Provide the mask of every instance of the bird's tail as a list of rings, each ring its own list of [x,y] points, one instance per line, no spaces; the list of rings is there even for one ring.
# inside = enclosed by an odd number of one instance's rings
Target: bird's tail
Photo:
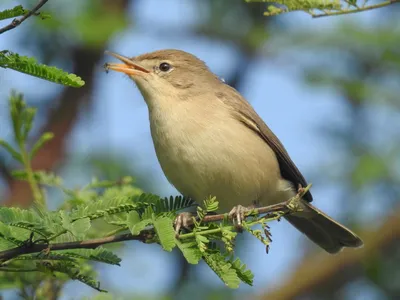
[[[363,241],[353,232],[344,226],[337,222],[309,203],[305,201],[304,202],[306,213],[295,214],[284,217],[295,227],[315,243],[328,252],[333,254],[339,252],[344,247],[360,247],[363,245]]]

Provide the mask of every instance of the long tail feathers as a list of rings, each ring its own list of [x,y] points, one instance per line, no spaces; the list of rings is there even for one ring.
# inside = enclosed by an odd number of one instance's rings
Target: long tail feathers
[[[347,228],[334,220],[312,205],[304,201],[307,210],[307,214],[291,215],[285,217],[290,223],[315,243],[328,252],[333,254],[339,252],[344,247],[360,247],[364,244],[357,235]]]

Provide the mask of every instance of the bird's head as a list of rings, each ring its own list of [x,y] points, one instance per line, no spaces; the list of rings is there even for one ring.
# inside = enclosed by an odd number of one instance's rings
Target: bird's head
[[[209,70],[205,63],[193,55],[180,50],[160,50],[130,58],[108,51],[106,53],[113,56],[123,63],[107,63],[104,67],[108,70],[113,70],[127,74],[137,85],[148,105],[153,105],[155,101],[162,101],[161,98],[176,99],[171,101],[189,100],[187,99],[211,89],[213,85],[220,82],[219,78]]]

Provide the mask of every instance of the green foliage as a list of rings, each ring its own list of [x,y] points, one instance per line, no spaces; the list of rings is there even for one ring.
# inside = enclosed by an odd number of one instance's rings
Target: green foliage
[[[21,165],[23,169],[11,172],[17,179],[28,181],[34,194],[36,206],[28,209],[0,207],[0,277],[5,273],[11,273],[17,288],[22,288],[28,283],[39,287],[45,281],[55,278],[64,282],[69,279],[77,280],[99,291],[103,291],[97,281],[90,262],[99,262],[118,266],[122,259],[101,245],[124,240],[139,240],[146,243],[158,243],[166,251],[172,251],[176,245],[190,264],[197,264],[202,258],[228,287],[237,288],[241,282],[252,285],[253,275],[238,258],[233,259],[234,241],[237,234],[236,229],[226,218],[220,223],[205,222],[206,215],[218,210],[218,202],[214,197],[206,199],[201,207],[197,205],[196,216],[193,220],[193,230],[188,233],[177,235],[172,224],[178,212],[196,206],[192,200],[180,196],[165,198],[152,194],[144,193],[133,185],[134,180],[128,176],[116,181],[94,179],[87,185],[79,189],[72,190],[64,186],[62,179],[53,173],[32,170],[31,161],[34,156],[54,135],[47,133],[41,136],[30,150],[27,146],[27,141],[33,122],[36,110],[26,106],[22,96],[13,92],[10,98],[10,111],[16,147],[3,140],[1,144]],[[42,186],[59,189],[65,194],[65,201],[59,209],[51,211],[46,208],[46,197]],[[244,222],[244,228],[268,246],[270,240],[266,229],[264,238],[261,231],[253,230],[252,226],[260,224],[264,226],[267,221],[276,219],[279,215],[260,218],[253,216],[249,222]],[[37,276],[25,275],[29,273],[41,273]],[[220,244],[222,249],[217,249],[216,244]],[[118,235],[119,232],[129,232]]]
[[[38,140],[41,142],[36,142],[32,151],[28,151],[26,146],[29,133],[32,128],[34,118],[36,114],[36,109],[34,108],[26,107],[26,103],[24,102],[22,94],[18,94],[12,91],[10,98],[10,112],[14,134],[14,141],[18,148],[17,150],[9,143],[0,139],[0,146],[10,153],[17,161],[23,165],[27,180],[31,187],[37,208],[37,209],[42,210],[45,205],[43,195],[37,183],[34,178],[34,174],[31,165],[31,159],[36,151],[37,151],[39,146],[43,146],[48,139],[49,141],[49,133],[47,138],[43,138],[43,136]]]
[[[357,0],[286,0],[277,0],[273,1],[257,0],[246,0],[246,2],[265,2],[272,3],[272,5],[268,5],[267,10],[264,14],[266,16],[273,16],[294,11],[303,11],[309,14],[313,17],[333,16],[358,12],[379,8],[387,6],[398,1],[383,1],[377,4],[368,5],[369,0],[364,0],[357,4]]]
[[[169,251],[170,253],[175,246],[175,232],[174,232],[172,219],[167,217],[160,217],[158,218],[154,218],[153,222],[154,228],[159,238],[160,243],[164,250]]]
[[[61,256],[65,258],[79,258],[83,259],[96,261],[114,265],[120,265],[121,259],[110,251],[101,247],[94,249],[75,249],[59,251],[56,255],[59,257]],[[49,256],[45,256],[46,259],[49,259]]]
[[[0,67],[13,69],[20,72],[24,73],[47,80],[53,82],[73,87],[82,87],[85,83],[81,78],[74,74],[69,74],[62,70],[52,66],[43,65],[38,63],[35,58],[24,56],[8,51],[0,51]]]
[[[79,15],[74,15],[72,19],[67,22],[72,27],[71,29],[78,33],[82,40],[90,47],[101,47],[110,40],[108,39],[117,32],[125,28],[128,24],[128,20],[124,11],[115,10],[111,10],[100,2],[95,0],[90,0],[85,2],[84,7]]]
[[[83,270],[80,264],[76,262],[66,261],[55,262],[51,262],[45,261],[47,262],[41,262],[37,263],[37,270],[52,276],[57,276],[57,273],[61,273],[66,275],[73,280],[77,280],[101,292],[107,292],[100,288],[100,283],[94,280],[91,273],[89,269],[81,271]]]
[[[254,275],[248,270],[246,270],[246,267],[238,258],[233,262],[224,255],[217,251],[211,251],[203,256],[204,260],[207,264],[226,285],[231,288],[238,288],[241,281],[242,281],[252,286]]]
[[[18,17],[18,16],[22,16],[28,13],[30,11],[26,9],[21,5],[19,5],[12,8],[13,9],[8,9],[1,11],[0,12],[0,20],[1,20]],[[50,15],[49,14],[40,12],[41,13],[34,13],[34,16],[40,16],[41,19],[46,19],[50,18]]]
[[[44,79],[53,82],[73,87],[80,87],[84,85],[84,81],[79,77],[74,74],[69,74],[58,68],[38,63],[35,58],[27,57],[6,50],[0,51],[0,67],[12,69],[23,73]],[[14,19],[10,25],[0,29],[0,34],[1,34],[18,26],[26,19],[30,16],[40,16],[41,19],[46,19],[50,18],[50,15],[46,13],[40,13],[35,11],[31,12],[25,9],[20,4],[10,9],[0,11],[0,20],[22,16],[24,16],[18,19]],[[51,139],[51,135],[47,134],[42,137],[42,141],[40,138],[34,148],[38,148],[40,144],[46,142],[46,139]],[[31,114],[32,118],[35,114]],[[35,151],[33,151],[34,156]]]
[[[2,11],[0,11],[0,20],[9,19],[9,18],[13,18],[24,15],[25,14],[29,11],[25,9],[24,9],[22,5],[18,5],[11,9],[7,9]]]
[[[63,182],[62,178],[58,176],[53,173],[40,171],[34,171],[33,174],[35,181],[40,184],[43,185],[58,187],[62,187],[63,183]],[[26,171],[22,170],[15,170],[13,171],[12,172],[12,176],[17,179],[27,181],[28,179],[28,175]]]
[[[198,263],[202,257],[202,253],[199,248],[197,242],[190,241],[190,242],[187,241],[183,242],[177,239],[176,244],[181,251],[188,263],[193,264],[198,264]]]

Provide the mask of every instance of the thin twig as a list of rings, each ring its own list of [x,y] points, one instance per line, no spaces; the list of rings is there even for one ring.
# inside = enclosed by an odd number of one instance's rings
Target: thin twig
[[[392,4],[399,3],[400,1],[400,0],[389,0],[384,2],[373,5],[360,7],[356,9],[344,10],[337,11],[333,12],[326,12],[323,14],[316,14],[312,15],[313,18],[317,18],[329,16],[333,16],[349,14],[375,9],[384,7]]]
[[[37,11],[49,0],[40,0],[38,3],[32,10],[28,11],[25,15],[18,19],[16,18],[8,25],[2,28],[0,28],[0,34],[15,28],[18,26],[27,19],[33,15],[37,13]]]

